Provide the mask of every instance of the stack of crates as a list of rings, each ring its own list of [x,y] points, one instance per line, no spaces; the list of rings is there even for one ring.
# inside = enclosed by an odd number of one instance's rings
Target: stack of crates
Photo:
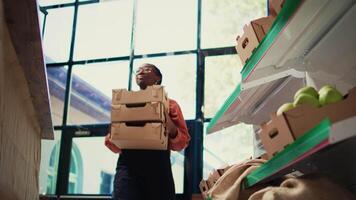
[[[169,110],[169,104],[167,95],[162,86],[153,85],[148,87],[144,90],[136,91],[128,91],[125,89],[114,89],[112,99],[111,122],[111,141],[117,146],[122,149],[144,149],[167,150],[168,138],[165,130],[166,128],[166,120],[165,115]]]

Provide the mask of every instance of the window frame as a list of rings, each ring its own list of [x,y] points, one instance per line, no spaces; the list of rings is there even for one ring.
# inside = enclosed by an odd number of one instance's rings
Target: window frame
[[[196,105],[195,118],[191,120],[186,120],[192,138],[189,147],[185,150],[184,171],[184,189],[183,194],[177,194],[178,199],[182,199],[196,193],[201,193],[198,186],[203,174],[203,134],[204,122],[210,122],[211,118],[205,118],[201,108],[204,106],[204,90],[205,58],[211,56],[237,54],[234,46],[205,49],[201,49],[201,16],[202,0],[196,0],[197,8],[196,15],[197,19],[196,30],[196,49],[190,50],[185,50],[170,52],[163,52],[150,54],[136,55],[134,52],[134,33],[136,21],[136,4],[138,0],[134,0],[132,25],[131,30],[131,37],[130,54],[125,56],[80,60],[73,61],[73,55],[75,43],[77,21],[78,15],[78,8],[83,5],[99,3],[99,0],[93,0],[83,1],[75,0],[75,2],[63,4],[46,6],[40,6],[39,10],[44,14],[43,23],[42,35],[44,34],[46,26],[46,18],[49,9],[53,9],[67,7],[74,7],[74,13],[72,25],[72,29],[71,42],[68,61],[64,62],[48,63],[45,65],[49,68],[68,66],[64,103],[62,125],[53,126],[55,130],[61,131],[59,162],[60,167],[58,168],[56,190],[55,195],[68,195],[68,189],[70,170],[70,161],[73,138],[102,136],[103,138],[107,133],[109,128],[109,124],[67,125],[70,98],[70,93],[72,82],[72,70],[74,65],[78,65],[90,63],[95,63],[119,61],[129,61],[129,74],[133,73],[133,64],[135,59],[150,57],[160,57],[174,55],[196,54],[196,86],[195,90],[196,94]],[[132,76],[129,76],[127,89],[132,90]],[[78,134],[88,131],[87,135]]]

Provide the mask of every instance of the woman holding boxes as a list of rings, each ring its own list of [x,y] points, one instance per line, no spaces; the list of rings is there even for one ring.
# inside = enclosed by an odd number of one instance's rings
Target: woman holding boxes
[[[121,149],[112,143],[110,132],[105,138],[105,144],[112,152],[120,154],[117,165],[114,183],[113,199],[118,200],[175,200],[175,189],[170,160],[170,150],[180,151],[188,146],[190,138],[187,127],[180,108],[176,101],[169,99],[169,111],[166,115],[166,134],[168,134],[168,149],[166,150],[129,149]],[[136,82],[140,89],[144,90],[149,86],[160,85],[162,81],[162,75],[160,71],[155,65],[151,64],[145,63],[136,71]]]

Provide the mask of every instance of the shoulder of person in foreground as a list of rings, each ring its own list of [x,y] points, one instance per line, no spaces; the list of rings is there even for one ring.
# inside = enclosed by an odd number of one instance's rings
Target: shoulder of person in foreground
[[[180,107],[176,101],[172,99],[169,99],[169,116],[175,125],[177,129],[177,135],[173,138],[169,138],[169,149],[176,151],[180,151],[187,147],[191,138],[188,132],[188,129],[186,124]]]

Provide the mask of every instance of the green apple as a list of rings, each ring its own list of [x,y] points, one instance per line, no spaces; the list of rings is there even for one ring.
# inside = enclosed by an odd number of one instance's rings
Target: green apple
[[[299,95],[302,94],[307,94],[312,96],[316,98],[317,100],[318,98],[318,93],[316,89],[314,87],[310,86],[306,86],[302,88],[297,91],[294,96],[294,100],[296,100]]]
[[[343,95],[337,90],[333,87],[329,85],[325,85],[327,86],[323,86],[319,91],[319,102],[321,106],[323,106],[329,104],[338,102],[342,100],[343,99]]]
[[[283,112],[287,112],[289,110],[293,109],[294,107],[293,103],[286,103],[282,105],[278,108],[278,109],[276,113],[277,115],[281,115]]]
[[[314,96],[304,93],[302,93],[297,96],[297,97],[294,101],[294,103],[293,103],[295,107],[299,105],[307,104],[317,107],[319,107],[319,100]]]

